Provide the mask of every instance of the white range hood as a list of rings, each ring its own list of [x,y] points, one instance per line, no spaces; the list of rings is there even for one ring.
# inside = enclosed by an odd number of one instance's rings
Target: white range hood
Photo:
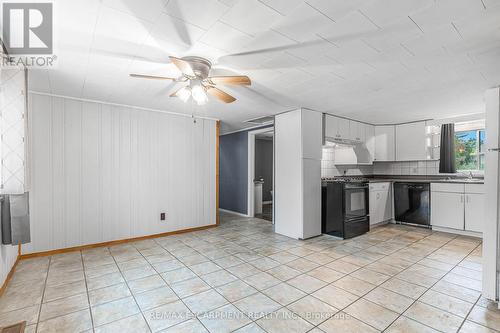
[[[373,164],[370,153],[368,149],[364,143],[352,140],[344,139],[340,139],[325,137],[325,146],[333,149],[335,157],[334,160],[336,165],[369,165]]]

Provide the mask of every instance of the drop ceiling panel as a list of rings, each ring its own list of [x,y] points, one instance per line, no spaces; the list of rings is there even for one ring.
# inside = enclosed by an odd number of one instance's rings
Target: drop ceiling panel
[[[241,1],[234,5],[221,19],[221,21],[231,26],[248,34],[253,35],[269,30],[276,22],[283,18],[283,15],[259,1],[255,0],[248,0],[244,1]]]
[[[283,19],[274,26],[274,29],[282,33],[286,36],[298,42],[306,42],[318,38],[317,33],[326,29],[331,28],[333,29],[334,22],[319,11],[306,3],[303,3]]]
[[[170,0],[166,7],[166,12],[171,15],[177,18],[207,30],[219,19],[220,19],[229,8],[228,6],[221,2],[216,0]]]

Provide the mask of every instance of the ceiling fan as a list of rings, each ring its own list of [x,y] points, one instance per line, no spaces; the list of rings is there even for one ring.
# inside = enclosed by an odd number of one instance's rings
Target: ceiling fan
[[[218,85],[251,85],[251,80],[246,76],[208,76],[212,65],[210,61],[204,58],[195,56],[189,56],[181,58],[170,56],[171,62],[181,71],[182,76],[177,78],[137,74],[129,74],[131,77],[140,78],[164,80],[171,80],[177,82],[185,82],[189,84],[172,93],[169,97],[177,97],[186,103],[191,96],[198,105],[204,105],[208,101],[207,93],[226,103],[232,103],[237,99],[215,86]]]

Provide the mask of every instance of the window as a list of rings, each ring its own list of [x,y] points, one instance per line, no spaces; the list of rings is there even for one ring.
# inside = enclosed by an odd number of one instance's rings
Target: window
[[[484,170],[485,160],[485,130],[471,130],[469,131],[460,131],[455,133],[455,147],[456,167],[458,171],[467,171]]]

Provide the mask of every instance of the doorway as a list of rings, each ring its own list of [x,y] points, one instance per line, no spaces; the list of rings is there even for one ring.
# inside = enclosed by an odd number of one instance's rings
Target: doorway
[[[254,217],[273,222],[274,208],[273,210],[274,187],[274,128],[266,128],[249,132],[248,142],[249,144],[248,155],[248,215]]]

